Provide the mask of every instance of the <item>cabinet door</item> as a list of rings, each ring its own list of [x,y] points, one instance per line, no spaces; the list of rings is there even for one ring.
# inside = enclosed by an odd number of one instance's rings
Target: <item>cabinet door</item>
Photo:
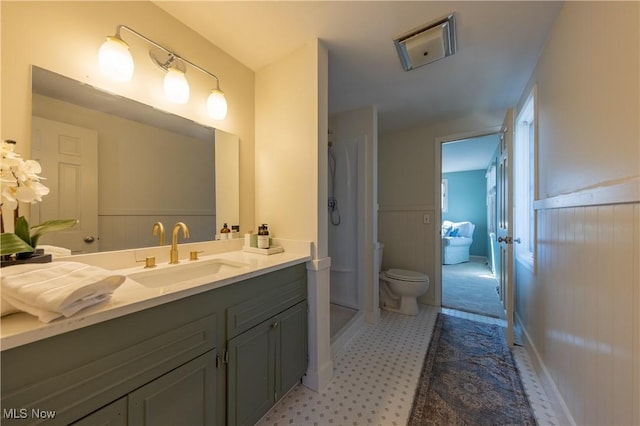
[[[214,349],[177,368],[129,394],[128,409],[128,419],[130,425],[214,425],[216,421],[216,355]]]
[[[123,397],[83,418],[78,421],[73,423],[72,426],[127,426],[127,397]]]
[[[228,342],[228,376],[227,403],[228,425],[253,425],[267,412],[274,402],[275,380],[275,339],[276,335],[273,331],[275,320],[271,319],[259,324]]]
[[[307,370],[308,359],[307,338],[307,302],[301,302],[278,315],[277,320],[279,324],[277,328],[279,345],[277,347],[277,353],[276,357],[277,363],[277,390],[276,400],[280,398],[297,383]]]

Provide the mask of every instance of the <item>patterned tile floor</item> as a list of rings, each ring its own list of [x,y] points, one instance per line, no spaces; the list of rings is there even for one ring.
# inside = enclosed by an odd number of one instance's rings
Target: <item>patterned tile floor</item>
[[[354,425],[405,425],[408,419],[418,379],[431,336],[432,328],[439,308],[422,306],[418,316],[409,316],[382,311],[382,317],[378,324],[364,326],[362,330],[334,360],[335,371],[333,380],[319,394],[299,384],[287,395],[257,424],[262,426],[305,425],[337,425],[341,426]],[[516,347],[514,355],[538,422],[542,426],[559,424],[524,348]],[[494,323],[501,320],[444,309],[445,314]]]

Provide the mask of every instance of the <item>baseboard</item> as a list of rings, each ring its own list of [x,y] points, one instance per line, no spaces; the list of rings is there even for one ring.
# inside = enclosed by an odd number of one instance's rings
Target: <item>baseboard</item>
[[[302,384],[312,390],[318,392],[322,391],[329,383],[333,377],[333,361],[331,360],[325,363],[319,370],[313,370],[309,369],[303,377],[302,380]]]
[[[524,347],[528,354],[536,373],[540,380],[542,386],[550,400],[556,415],[560,424],[576,426],[575,422],[570,411],[545,365],[531,338],[517,313],[515,313],[516,321],[519,325],[524,335]]]
[[[488,264],[488,259],[486,256],[470,255],[469,258],[475,262]]]

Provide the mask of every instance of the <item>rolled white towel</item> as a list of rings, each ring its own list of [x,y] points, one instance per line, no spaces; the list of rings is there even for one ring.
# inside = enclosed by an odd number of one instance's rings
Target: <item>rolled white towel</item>
[[[69,317],[83,309],[109,299],[111,295],[124,281],[126,277],[105,269],[76,262],[60,262],[15,265],[3,268],[1,283],[4,314],[6,301],[15,308],[38,317],[42,322],[49,322],[61,316]]]

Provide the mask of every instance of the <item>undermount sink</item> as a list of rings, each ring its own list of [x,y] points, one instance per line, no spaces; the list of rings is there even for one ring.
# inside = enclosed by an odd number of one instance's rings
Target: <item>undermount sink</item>
[[[245,263],[223,259],[213,259],[168,266],[157,269],[152,269],[129,274],[128,277],[134,280],[145,287],[154,288],[164,287],[173,285],[190,280],[223,272],[232,272],[250,265]]]

